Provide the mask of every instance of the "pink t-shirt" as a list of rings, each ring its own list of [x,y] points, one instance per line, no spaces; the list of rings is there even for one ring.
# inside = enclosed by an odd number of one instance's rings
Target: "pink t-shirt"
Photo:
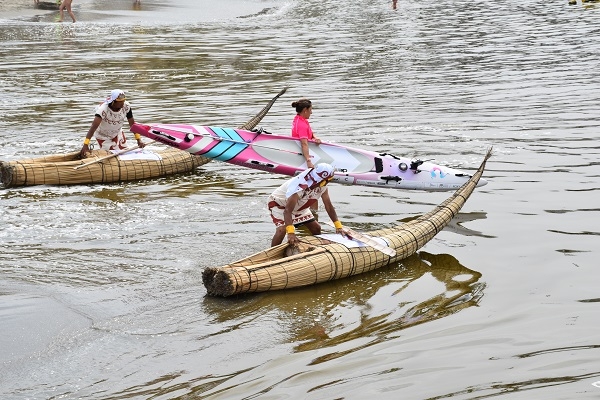
[[[297,114],[293,120],[292,129],[292,137],[310,140],[314,138],[313,133],[308,120],[301,116]]]

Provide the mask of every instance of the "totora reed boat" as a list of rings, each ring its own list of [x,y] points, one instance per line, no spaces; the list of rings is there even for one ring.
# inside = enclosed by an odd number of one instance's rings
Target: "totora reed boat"
[[[144,148],[116,156],[108,150],[93,150],[86,158],[82,159],[78,151],[66,154],[59,154],[36,158],[13,161],[0,161],[0,168],[1,182],[5,188],[36,185],[62,185],[112,183],[160,177],[192,171],[197,167],[211,161],[205,157],[191,156],[187,153],[170,148],[154,150]]]
[[[211,161],[211,158],[191,154],[171,147],[152,150],[148,147],[141,149],[135,147],[114,153],[103,150],[93,150],[85,159],[80,157],[79,151],[65,154],[58,154],[35,158],[12,161],[0,161],[0,180],[4,188],[37,185],[63,185],[112,183],[162,177],[192,171],[196,168]],[[283,88],[262,110],[239,128],[252,130],[264,117],[275,102],[288,88]]]
[[[287,243],[276,246],[221,267],[209,267],[203,270],[202,279],[209,295],[225,297],[238,294],[286,289],[310,285],[351,276],[396,263],[414,254],[446,226],[459,212],[476,187],[484,171],[486,163],[491,155],[491,148],[478,169],[467,182],[450,197],[431,211],[411,221],[395,227],[371,231],[366,234],[385,243],[397,253],[392,257],[370,246],[350,246],[342,241],[331,241],[331,235],[308,236],[301,239],[305,251],[298,254],[286,256]]]

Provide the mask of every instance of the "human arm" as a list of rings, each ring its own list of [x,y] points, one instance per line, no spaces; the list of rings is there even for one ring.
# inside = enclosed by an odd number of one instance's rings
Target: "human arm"
[[[311,157],[309,152],[308,141],[306,138],[302,138],[301,140],[300,138],[302,154],[306,162],[308,168],[314,168],[314,166],[311,160]]]
[[[85,140],[84,138],[84,143],[80,151],[80,157],[85,157],[86,153],[90,152],[89,147],[89,143],[94,133],[100,125],[102,121],[102,118],[98,115],[96,114],[93,121],[91,126],[86,135]]]
[[[331,220],[334,224],[336,229],[336,233],[344,235],[342,225],[338,218],[335,208],[332,203],[329,195],[329,191],[330,190],[326,189],[321,196],[322,201],[326,211]]]
[[[139,148],[141,148],[145,147],[145,143],[142,141],[141,136],[139,133],[134,133],[134,137],[136,140]],[[127,115],[127,119],[130,127],[130,129],[134,123],[135,125],[135,121],[132,114],[131,109]]]
[[[286,228],[288,243],[291,245],[296,245],[299,241],[296,235],[294,226],[292,222],[293,218],[292,219],[292,214],[299,200],[299,194],[295,193],[287,199],[286,204],[284,211],[284,223]]]

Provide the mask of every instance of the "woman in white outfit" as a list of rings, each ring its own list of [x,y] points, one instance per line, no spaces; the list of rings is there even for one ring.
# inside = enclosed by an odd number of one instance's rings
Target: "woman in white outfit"
[[[337,233],[342,234],[342,225],[338,219],[335,209],[330,200],[327,184],[334,176],[334,168],[328,164],[322,163],[304,171],[297,176],[290,179],[283,184],[270,195],[268,201],[268,208],[276,228],[272,241],[271,246],[275,246],[281,244],[286,234],[290,245],[297,245],[299,241],[295,233],[295,226],[305,225],[313,235],[321,234],[321,226],[315,219],[309,207],[321,198],[329,216],[334,223]]]
[[[94,119],[85,139],[80,153],[82,158],[89,152],[89,144],[93,135],[96,139],[100,149],[107,150],[121,150],[126,148],[126,138],[122,128],[125,120],[127,120],[130,127],[135,123],[130,104],[126,100],[125,94],[122,90],[114,89],[105,101],[97,107]],[[140,135],[136,133],[134,137],[137,141],[138,147],[143,148],[144,144],[141,139]]]

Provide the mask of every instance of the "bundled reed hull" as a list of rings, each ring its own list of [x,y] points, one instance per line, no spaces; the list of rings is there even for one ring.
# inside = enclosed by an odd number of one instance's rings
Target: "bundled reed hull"
[[[111,152],[100,150],[92,151],[89,157],[81,159],[78,152],[54,155],[37,158],[6,162],[0,162],[0,169],[1,181],[5,188],[34,185],[61,185],[107,183],[119,182],[161,177],[179,173],[188,172],[210,161],[207,157],[196,156],[171,148],[154,151],[162,159],[158,160],[146,160],[142,159],[128,160],[122,160],[119,156],[104,160],[76,169],[76,167],[112,154]]]
[[[390,257],[370,247],[361,247],[349,248],[341,244],[331,242],[325,239],[313,236],[305,237],[301,240],[309,246],[311,250],[285,258],[286,243],[271,248],[225,266],[206,268],[203,272],[202,279],[209,295],[226,297],[236,294],[285,289],[304,286],[355,275],[395,263],[414,254],[446,226],[456,216],[472,193],[484,171],[486,162],[491,155],[491,148],[476,173],[450,197],[431,211],[414,220],[397,227],[377,230],[368,232],[369,236],[382,238],[388,242],[390,247],[396,250],[395,257]]]

